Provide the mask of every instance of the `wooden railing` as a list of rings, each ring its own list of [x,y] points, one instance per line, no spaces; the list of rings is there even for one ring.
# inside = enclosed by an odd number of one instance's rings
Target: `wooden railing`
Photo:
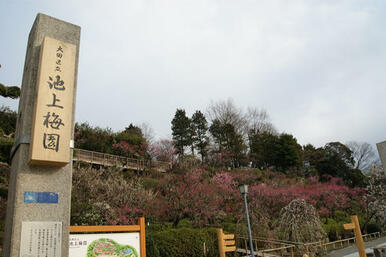
[[[171,169],[171,162],[153,161],[149,161],[142,159],[130,158],[122,156],[114,155],[103,153],[86,150],[80,149],[74,149],[73,161],[86,162],[86,163],[95,164],[103,166],[108,166],[106,167],[112,166],[120,168],[124,168],[138,170],[143,170],[147,167],[156,169],[162,172],[166,172],[167,170]]]
[[[266,257],[273,256],[282,256],[280,257],[289,256],[294,257],[296,249],[296,245],[287,243],[287,241],[280,240],[270,239],[259,237],[252,239],[254,247],[254,254],[258,256]],[[236,239],[238,247],[237,252],[241,253],[250,254],[248,237],[237,236]]]
[[[349,238],[343,239],[331,242],[324,242],[320,241],[320,242],[307,243],[303,244],[303,249],[305,253],[316,252],[322,252],[326,253],[331,250],[344,248],[348,246],[351,244],[355,243],[355,237],[351,237]],[[367,241],[381,237],[381,233],[380,232],[376,232],[374,233],[366,234],[362,236],[364,241]]]
[[[280,257],[289,256],[293,257],[296,256],[303,256],[305,253],[310,256],[316,253],[321,253],[325,254],[331,250],[344,248],[351,245],[353,243],[355,243],[355,237],[351,237],[346,239],[339,240],[331,242],[324,242],[322,241],[309,243],[293,242],[281,240],[264,238],[260,237],[255,237],[257,238],[253,238],[253,242],[255,250],[255,255],[264,257],[273,256],[282,256]],[[249,253],[248,237],[238,236],[237,235],[236,240],[237,240],[238,252]],[[367,234],[363,235],[364,242],[381,237],[381,232],[374,232],[376,233]]]

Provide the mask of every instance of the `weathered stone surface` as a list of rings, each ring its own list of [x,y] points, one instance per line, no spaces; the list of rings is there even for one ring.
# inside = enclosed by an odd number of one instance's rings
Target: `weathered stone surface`
[[[383,168],[386,173],[386,141],[378,143],[377,142],[377,147],[378,151],[383,167]]]
[[[62,167],[38,166],[33,166],[28,164],[29,156],[29,143],[21,143],[17,149],[13,157],[10,177],[4,246],[4,256],[20,257],[20,247],[21,225],[23,221],[60,221],[63,225],[62,256],[68,256],[68,248],[69,244],[68,240],[70,215],[72,172],[72,162]],[[74,97],[75,99],[76,89],[77,67],[79,53],[80,27],[48,16],[43,14],[38,14],[31,30],[28,41],[19,107],[18,119],[16,133],[16,145],[18,141],[26,142],[30,140],[33,115],[36,96],[36,91],[37,75],[39,63],[40,47],[45,36],[76,45],[77,46],[75,74]],[[56,192],[59,196],[58,204],[24,203],[24,191],[41,192]],[[72,120],[72,134],[71,138],[73,138],[73,130],[74,125]]]

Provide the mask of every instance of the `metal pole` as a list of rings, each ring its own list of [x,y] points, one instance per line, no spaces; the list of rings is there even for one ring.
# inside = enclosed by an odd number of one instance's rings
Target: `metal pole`
[[[250,247],[250,252],[252,257],[254,257],[254,253],[253,246],[251,230],[250,222],[249,218],[247,202],[246,193],[243,193],[244,202],[246,215],[248,230],[249,241]]]

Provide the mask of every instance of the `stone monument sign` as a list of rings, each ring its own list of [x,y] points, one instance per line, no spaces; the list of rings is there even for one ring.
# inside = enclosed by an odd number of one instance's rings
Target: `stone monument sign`
[[[386,172],[386,141],[382,141],[384,142],[377,143],[377,148],[379,155],[379,156],[381,160],[384,171]]]
[[[11,157],[12,161],[9,185],[3,253],[4,257],[44,256],[49,257],[67,257],[69,250],[69,237],[72,175],[72,152],[71,143],[73,139],[77,68],[79,52],[80,27],[42,14],[38,14],[29,35],[18,112],[18,117],[15,138],[15,143],[11,151]]]

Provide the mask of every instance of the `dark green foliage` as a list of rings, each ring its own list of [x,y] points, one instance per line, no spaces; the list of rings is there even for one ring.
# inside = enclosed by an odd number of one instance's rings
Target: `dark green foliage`
[[[382,229],[380,225],[374,222],[375,223],[369,223],[366,227],[366,232],[369,233],[382,232]]]
[[[275,163],[275,158],[274,154],[276,150],[276,146],[278,145],[278,138],[270,133],[266,132],[261,133],[249,133],[250,153],[250,158],[252,162],[253,167],[257,167],[261,169],[264,169],[274,165]]]
[[[254,167],[258,167],[264,169],[272,166],[282,171],[285,171],[292,167],[299,167],[301,162],[301,146],[297,142],[296,138],[291,135],[287,134],[282,134],[279,136],[274,135],[267,132],[261,133],[249,133],[250,151],[250,157],[252,161]]]
[[[2,163],[1,165],[0,163],[0,197],[4,199],[7,199],[8,191],[8,184],[10,172],[10,166],[7,164]]]
[[[315,158],[312,163],[316,168],[321,176],[326,175],[330,175],[335,177],[339,177],[343,178],[346,172],[350,169],[349,164],[353,165],[353,161],[352,156],[350,159],[351,152],[346,146],[338,142],[333,142],[325,145],[325,147],[316,149],[316,154]]]
[[[0,162],[5,162],[10,163],[10,152],[12,147],[14,143],[14,134],[16,130],[17,113],[16,112],[11,110],[7,107],[2,106],[0,109],[0,133],[1,131],[0,140]]]
[[[312,145],[305,146],[303,152],[303,156],[317,171],[322,180],[328,179],[328,176],[339,177],[343,179],[347,185],[352,186],[350,187],[361,186],[362,187],[366,185],[366,179],[360,170],[353,168],[354,164],[354,160],[352,155],[352,151],[346,146],[339,142],[330,142],[323,147],[315,149]]]
[[[205,117],[200,111],[196,111],[192,116],[191,123],[191,127],[193,131],[193,143],[196,148],[201,156],[202,162],[207,154],[207,147],[209,143],[209,140],[207,134],[208,129],[208,125],[207,121]]]
[[[176,146],[177,151],[180,155],[182,158],[184,155],[184,149],[185,147],[190,145],[191,143],[190,128],[190,120],[186,115],[185,110],[181,109],[177,109],[177,110],[174,117],[172,121],[172,134],[174,142],[175,148]]]
[[[346,184],[352,187],[365,187],[367,184],[367,177],[358,169],[350,169],[346,171],[346,172],[343,176],[343,180],[344,180]]]
[[[177,227],[178,228],[192,228],[194,227],[192,221],[190,219],[186,218],[185,219],[181,219],[178,224]]]
[[[10,158],[10,154],[12,147],[14,143],[14,139],[12,138],[10,138],[0,137],[0,162],[3,162],[10,163],[11,159]]]
[[[115,135],[116,142],[126,141],[128,144],[133,145],[140,145],[144,142],[146,141],[144,137],[140,128],[131,124],[130,123],[129,127],[125,128],[125,130]]]
[[[240,167],[245,161],[245,157],[246,157],[244,153],[246,149],[243,138],[241,134],[237,133],[236,129],[233,124],[227,123],[223,123],[216,119],[213,122],[209,129],[210,133],[211,133],[214,140],[218,146],[217,152],[221,154],[225,152],[225,153],[229,154],[230,160],[231,163],[224,163],[224,165],[235,167]]]
[[[292,135],[286,134],[281,134],[279,137],[279,144],[276,153],[276,164],[277,168],[283,171],[284,171],[291,167],[297,167],[300,165],[301,159],[301,147],[297,142],[296,137],[295,139]]]
[[[354,165],[354,160],[352,155],[352,151],[345,145],[339,142],[330,142],[325,145],[324,149],[327,155],[330,156],[336,155],[339,156],[340,160],[344,162],[348,167],[353,167]]]
[[[75,147],[87,150],[108,153],[112,153],[113,134],[111,130],[107,128],[103,129],[98,127],[93,127],[86,123],[75,123]]]
[[[172,229],[156,232],[151,231],[147,233],[146,244],[147,255],[154,257],[167,257],[171,256],[176,257],[200,257],[205,256],[210,257],[215,257],[219,256],[216,229],[198,229],[183,228],[179,229]],[[204,241],[207,253],[204,255]]]
[[[11,86],[7,87],[0,83],[0,96],[2,96],[8,98],[15,99],[20,97],[20,92],[21,94],[20,88],[16,86]]]
[[[112,145],[113,150],[113,154],[134,158],[142,159],[147,157],[147,143],[145,138],[143,135],[142,130],[138,127],[131,124],[127,127],[126,127],[124,131],[120,132],[113,136],[113,141],[117,143]]]
[[[224,142],[226,141],[225,134],[223,131],[221,122],[217,119],[215,119],[212,123],[209,129],[210,132],[215,142],[218,146],[218,150],[220,153],[223,149]]]
[[[350,217],[346,214],[344,219],[338,217],[334,219],[330,218],[326,218],[325,222],[322,225],[324,229],[327,234],[330,241],[334,241],[338,240],[342,238],[348,238],[353,236],[353,232],[352,231],[344,230],[343,225],[347,223],[351,223]]]
[[[10,110],[10,108],[8,107],[3,106],[1,107],[0,108],[0,127],[4,133],[4,135],[10,135],[10,134],[15,132],[16,128],[17,114],[15,111]]]

